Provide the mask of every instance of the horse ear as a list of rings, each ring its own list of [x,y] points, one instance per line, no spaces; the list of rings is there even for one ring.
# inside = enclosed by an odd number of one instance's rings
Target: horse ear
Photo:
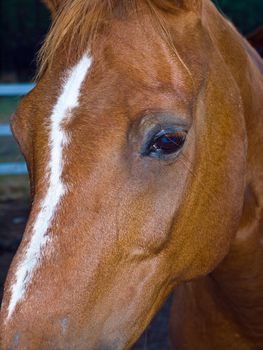
[[[56,13],[58,12],[60,8],[66,1],[67,0],[43,0],[44,3],[50,11],[53,18],[54,16],[55,18]]]

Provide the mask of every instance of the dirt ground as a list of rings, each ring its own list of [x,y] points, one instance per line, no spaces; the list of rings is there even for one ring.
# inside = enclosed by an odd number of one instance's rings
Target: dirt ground
[[[20,242],[29,212],[29,200],[21,199],[17,199],[15,200],[10,200],[0,201],[0,302],[2,298],[3,285],[9,265],[10,265],[12,258]],[[132,349],[135,350],[165,350],[169,349],[168,342],[168,319],[171,300],[168,300],[161,310],[154,319],[137,343]]]

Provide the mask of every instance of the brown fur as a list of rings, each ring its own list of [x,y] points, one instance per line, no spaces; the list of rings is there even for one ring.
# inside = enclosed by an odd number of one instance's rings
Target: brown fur
[[[171,291],[175,289],[170,329],[173,349],[182,350],[261,350],[263,342],[263,247],[262,243],[263,197],[263,145],[262,141],[263,119],[263,80],[259,70],[262,60],[230,23],[221,16],[210,1],[168,1],[139,1],[85,2],[78,0],[60,2],[48,1],[55,21],[43,52],[42,74],[36,88],[24,98],[12,121],[12,128],[28,163],[33,196],[33,206],[23,239],[8,274],[1,313],[1,350],[14,349],[27,350],[76,349],[80,350],[129,349],[140,335]],[[86,49],[92,54],[93,64],[82,89],[80,104],[71,120],[64,125],[70,137],[70,145],[63,150],[64,167],[63,178],[69,188],[51,225],[52,250],[49,255],[45,253],[23,300],[18,304],[10,321],[5,322],[14,274],[32,234],[32,227],[47,186],[44,176],[49,155],[48,139],[50,114],[60,92],[62,77]],[[183,124],[188,131],[185,145],[177,158],[167,161],[140,156],[140,150],[150,129],[164,123]],[[60,327],[62,321],[67,323],[66,331]]]
[[[40,77],[47,68],[51,66],[56,52],[60,49],[64,49],[70,57],[73,55],[78,58],[86,51],[92,47],[98,33],[107,29],[107,24],[114,19],[120,18],[124,19],[132,15],[136,17],[136,13],[145,11],[152,16],[152,21],[159,25],[160,32],[166,42],[171,42],[164,15],[177,13],[182,8],[188,8],[193,2],[194,10],[201,1],[190,1],[158,0],[134,0],[130,1],[108,0],[76,0],[68,1],[59,7],[59,1],[46,1],[55,18],[51,29],[39,54],[39,71],[38,76]],[[78,46],[74,45],[77,40]]]

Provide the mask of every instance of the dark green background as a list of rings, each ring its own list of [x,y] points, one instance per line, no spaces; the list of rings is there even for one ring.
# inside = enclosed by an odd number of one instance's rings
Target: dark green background
[[[23,81],[29,80],[33,77],[35,69],[35,55],[42,42],[50,24],[50,19],[49,14],[45,7],[42,5],[40,0],[0,0],[0,43],[1,47],[0,56],[0,82],[9,82],[18,80]],[[214,0],[215,4],[231,19],[243,34],[247,34],[263,23],[263,0]]]

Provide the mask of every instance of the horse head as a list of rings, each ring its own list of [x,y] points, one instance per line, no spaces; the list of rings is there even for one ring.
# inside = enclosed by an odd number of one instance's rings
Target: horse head
[[[171,291],[180,284],[210,273],[226,255],[239,223],[244,198],[246,157],[246,135],[240,93],[236,82],[213,39],[213,31],[206,22],[210,12],[217,13],[209,1],[172,0],[118,1],[50,0],[46,3],[52,11],[53,25],[43,49],[42,67],[36,88],[22,100],[12,121],[12,129],[27,162],[31,181],[32,208],[22,241],[11,266],[6,283],[1,313],[2,349],[128,349],[143,331]]]

